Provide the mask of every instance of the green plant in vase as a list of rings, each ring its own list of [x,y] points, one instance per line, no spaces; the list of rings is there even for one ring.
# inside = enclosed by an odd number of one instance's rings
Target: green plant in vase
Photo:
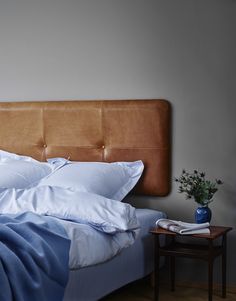
[[[213,201],[213,196],[218,190],[219,185],[223,184],[222,180],[217,179],[213,181],[211,181],[205,178],[205,173],[194,170],[194,172],[190,173],[183,169],[181,176],[174,179],[179,184],[179,188],[178,193],[185,193],[187,199],[195,199],[193,200],[201,206],[196,209],[195,215],[195,219],[197,223],[210,222],[211,216],[211,210],[207,205]]]

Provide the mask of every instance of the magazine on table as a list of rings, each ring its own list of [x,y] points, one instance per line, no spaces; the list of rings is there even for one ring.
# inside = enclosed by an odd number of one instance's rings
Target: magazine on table
[[[199,224],[193,223],[188,223],[180,221],[167,219],[160,219],[156,221],[156,226],[158,226],[165,229],[170,231],[175,232],[182,235],[195,234],[209,234],[210,232],[209,228],[209,224],[208,222]]]

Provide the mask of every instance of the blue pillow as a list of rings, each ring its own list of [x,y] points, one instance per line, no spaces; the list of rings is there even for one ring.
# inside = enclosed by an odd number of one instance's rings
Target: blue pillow
[[[114,200],[121,201],[130,191],[136,184],[141,176],[144,166],[141,160],[137,161],[131,162],[116,162],[112,163],[92,162],[72,162],[68,161],[65,165],[40,181],[38,186],[55,186],[67,188],[75,190],[97,194]],[[57,163],[61,160],[61,158],[48,160],[52,165]]]

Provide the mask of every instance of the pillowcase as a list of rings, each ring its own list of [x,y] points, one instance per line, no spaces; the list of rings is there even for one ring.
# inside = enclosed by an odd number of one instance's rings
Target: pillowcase
[[[91,162],[72,162],[68,161],[64,166],[54,172],[50,175],[39,182],[38,186],[55,186],[67,188],[84,192],[88,192],[100,195],[114,200],[121,201],[130,191],[138,181],[141,176],[144,166],[141,160],[133,162],[117,162],[113,163]],[[52,165],[63,159],[58,158],[49,160]]]
[[[19,160],[33,162],[40,162],[36,160],[31,157],[27,156],[20,155],[13,153],[1,150],[0,151],[0,161],[2,162],[7,161],[11,159],[12,160]]]
[[[45,162],[40,162],[30,157],[16,154],[0,150],[0,188],[15,188],[24,189],[36,185],[38,181],[50,174],[56,169],[61,167],[66,162],[57,162],[53,165]]]
[[[2,175],[0,178],[0,188],[21,188],[23,189],[28,187],[39,181],[39,180],[48,175],[52,172],[52,167],[48,163],[32,162],[17,160],[7,160],[3,162],[0,161],[0,174]]]

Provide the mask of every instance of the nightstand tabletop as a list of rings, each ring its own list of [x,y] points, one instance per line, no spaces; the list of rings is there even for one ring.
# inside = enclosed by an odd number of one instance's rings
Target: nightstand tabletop
[[[150,233],[159,235],[162,234],[167,235],[171,235],[178,236],[176,235],[183,236],[189,236],[199,238],[203,238],[211,240],[213,240],[223,235],[233,229],[231,228],[233,227],[215,226],[210,226],[209,229],[210,229],[210,233],[208,234],[192,234],[182,235],[165,229],[158,227],[156,227],[150,230]]]

